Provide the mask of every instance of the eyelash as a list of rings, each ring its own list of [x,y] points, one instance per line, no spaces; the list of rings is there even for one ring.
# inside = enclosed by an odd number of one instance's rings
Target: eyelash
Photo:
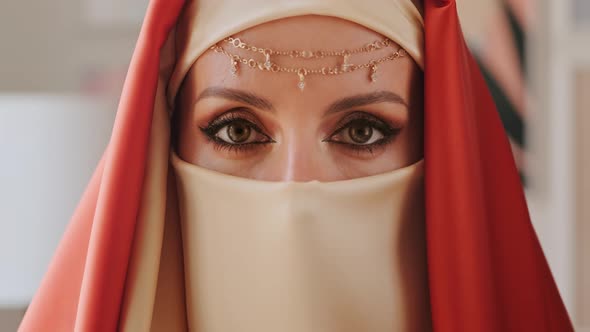
[[[252,121],[246,118],[253,116],[249,112],[241,109],[232,109],[222,114],[203,127],[199,127],[208,140],[214,144],[216,150],[239,153],[248,152],[275,142],[274,140],[264,133],[262,129]],[[397,136],[401,128],[392,126],[373,115],[362,111],[354,111],[343,118],[339,123],[338,128],[322,141],[339,145],[359,154],[364,153],[368,153],[373,154],[375,149],[386,146]],[[352,125],[359,124],[370,126],[380,131],[384,137],[373,143],[369,144],[354,144],[331,140],[331,138],[335,136]],[[237,144],[233,144],[222,140],[216,136],[221,129],[226,126],[236,122],[240,122],[244,123],[257,133],[267,138],[265,141]]]
[[[225,151],[238,153],[247,152],[262,146],[276,142],[269,137],[269,136],[265,134],[263,130],[252,121],[247,119],[246,118],[249,112],[242,109],[232,109],[223,113],[203,127],[199,127],[207,139],[215,145],[215,149],[219,151]],[[267,141],[239,144],[232,144],[222,140],[215,135],[224,127],[235,122],[240,122],[245,123],[256,132],[266,137]]]
[[[401,130],[401,128],[393,126],[373,115],[362,111],[355,111],[350,113],[341,120],[336,130],[322,141],[343,146],[359,154],[366,152],[367,153],[373,154],[375,149],[383,147],[390,143],[397,135]],[[330,139],[348,128],[354,124],[359,124],[371,127],[376,129],[382,133],[384,137],[373,143],[369,144],[353,144],[332,140]]]

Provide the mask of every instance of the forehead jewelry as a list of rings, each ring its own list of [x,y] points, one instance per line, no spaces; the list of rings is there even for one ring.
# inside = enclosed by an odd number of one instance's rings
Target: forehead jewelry
[[[259,59],[244,57],[230,52],[218,43],[210,48],[216,52],[221,53],[227,56],[230,62],[230,73],[235,76],[239,75],[241,65],[250,68],[274,73],[281,72],[296,74],[298,78],[297,86],[302,92],[306,85],[306,77],[310,75],[320,75],[327,76],[348,73],[363,69],[368,70],[368,78],[370,82],[376,82],[378,77],[377,72],[378,66],[387,61],[391,61],[406,55],[405,51],[401,48],[390,54],[370,61],[362,64],[354,64],[350,62],[350,56],[361,53],[369,53],[393,46],[392,40],[388,39],[373,42],[364,46],[349,50],[341,50],[333,51],[319,50],[315,51],[307,50],[291,50],[289,51],[258,47],[244,42],[238,38],[229,37],[221,41],[231,48],[240,49],[250,52],[259,54]],[[299,58],[305,60],[325,58],[340,58],[339,64],[335,66],[326,66],[318,68],[296,67],[286,67],[280,65],[273,60],[280,57]]]

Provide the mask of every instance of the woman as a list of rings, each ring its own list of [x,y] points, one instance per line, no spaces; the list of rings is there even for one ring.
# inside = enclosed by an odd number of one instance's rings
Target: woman
[[[46,276],[21,325],[21,331],[197,330],[202,331],[264,330],[391,331],[569,331],[573,330],[532,228],[509,146],[486,88],[460,32],[454,1],[425,0],[424,17],[410,0],[328,1],[188,1],[153,1],[149,7],[124,90],[111,142],[76,212]]]

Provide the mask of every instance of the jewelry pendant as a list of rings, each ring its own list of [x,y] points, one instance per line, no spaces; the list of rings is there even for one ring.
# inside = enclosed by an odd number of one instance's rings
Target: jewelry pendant
[[[341,71],[343,72],[347,72],[349,71],[351,66],[353,65],[348,62],[349,60],[349,54],[345,54],[344,56],[343,54],[343,61],[341,67]]]
[[[298,72],[299,80],[298,84],[298,88],[301,90],[299,91],[303,91],[306,85],[305,78],[305,73],[306,73],[305,69],[299,69]]]
[[[270,59],[270,53],[265,53],[265,61],[264,66],[267,70],[271,70],[272,66],[272,63]]]
[[[370,79],[371,83],[375,83],[377,80],[377,65],[372,65],[371,68]]]
[[[231,66],[230,71],[233,76],[237,76],[238,74],[238,62],[235,58],[231,58]]]

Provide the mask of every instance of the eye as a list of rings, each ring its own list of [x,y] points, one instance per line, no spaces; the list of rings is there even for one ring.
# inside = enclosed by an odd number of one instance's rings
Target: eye
[[[378,117],[370,113],[362,111],[356,111],[347,115],[340,120],[336,130],[327,138],[322,141],[326,142],[336,144],[347,150],[355,152],[359,154],[364,153],[368,153],[373,154],[377,148],[383,148],[392,142],[393,140],[401,130],[401,127],[392,125]]]
[[[235,120],[230,123],[220,128],[215,135],[216,138],[226,143],[233,144],[246,144],[263,141],[268,138],[268,137],[260,133],[255,129],[254,129],[252,124],[247,121],[241,120]]]
[[[214,119],[204,127],[200,127],[201,131],[214,143],[220,147],[240,147],[242,148],[250,146],[271,143],[275,142],[256,124],[256,118],[248,112],[241,110],[233,110],[225,113]]]
[[[362,112],[354,112],[339,122],[344,123],[327,139],[324,141],[352,146],[372,146],[383,142],[393,137],[401,129],[397,128],[394,128],[382,120],[370,114]]]
[[[330,138],[334,141],[343,143],[347,144],[360,145],[368,145],[373,144],[381,140],[385,137],[384,133],[383,133],[372,124],[365,121],[354,120],[348,123],[345,127],[341,129],[334,135]]]

